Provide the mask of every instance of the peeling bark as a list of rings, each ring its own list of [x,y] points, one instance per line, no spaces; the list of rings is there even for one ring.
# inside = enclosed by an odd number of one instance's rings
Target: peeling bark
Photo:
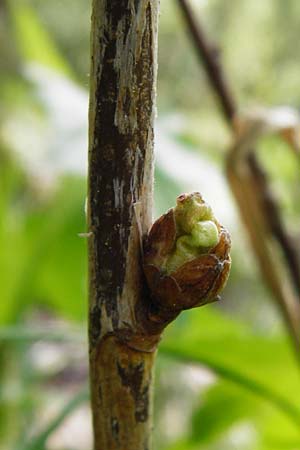
[[[139,224],[144,235],[151,224],[153,172],[153,120],[154,112],[156,59],[155,61],[157,11],[156,2],[144,1],[94,1],[92,24],[92,59],[90,113],[89,182],[89,198],[88,207],[89,229],[91,233],[90,243],[91,305],[92,339],[95,343],[108,333],[120,330],[134,333],[137,327],[135,316],[135,306],[141,294],[140,244]]]
[[[95,445],[95,450],[144,450],[150,448],[152,370],[158,333],[146,327],[145,290],[141,260],[141,237],[146,234],[151,224],[152,215],[153,159],[153,120],[155,112],[156,53],[158,0],[93,0],[91,44],[92,54],[89,123],[89,164],[88,209],[89,253],[89,319],[90,369]]]
[[[95,445],[95,449],[112,450],[118,449],[143,450],[150,448],[151,426],[152,369],[155,356],[154,352],[145,353],[133,350],[114,336],[108,336],[100,341],[92,366],[91,377]]]

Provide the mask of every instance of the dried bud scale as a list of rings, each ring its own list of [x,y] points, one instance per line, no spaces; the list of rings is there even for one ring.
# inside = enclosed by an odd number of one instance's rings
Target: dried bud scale
[[[229,253],[231,244],[229,234],[223,226],[216,220],[210,207],[198,192],[183,194],[177,198],[177,205],[162,216],[154,223],[146,240],[144,251],[144,272],[155,303],[159,308],[168,311],[177,312],[214,301],[226,283],[229,274],[231,261]]]

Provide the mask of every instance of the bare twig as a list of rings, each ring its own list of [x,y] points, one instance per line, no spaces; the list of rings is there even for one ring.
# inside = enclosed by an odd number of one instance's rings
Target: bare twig
[[[139,232],[147,233],[152,221],[153,151],[153,127],[155,95],[158,1],[143,0],[136,2],[93,0],[91,40],[91,58],[89,128],[88,225],[89,259],[89,334],[91,397],[94,431],[94,450],[143,450],[150,447],[151,429],[151,412],[152,372],[155,356],[155,346],[137,316],[137,310],[143,315],[143,298],[145,289],[141,261]],[[134,207],[135,202],[140,202],[139,228]]]
[[[235,141],[229,152],[226,165],[228,181],[238,203],[242,217],[247,227],[256,256],[260,264],[261,269],[276,301],[289,330],[298,354],[300,347],[300,306],[296,299],[294,290],[284,266],[280,263],[274,238],[271,232],[268,213],[265,209],[265,204],[261,195],[261,186],[254,177],[247,162],[247,156],[251,153],[251,149],[264,134],[271,132],[278,132],[285,131],[285,125],[270,122],[271,113],[269,111],[264,114],[257,114],[251,118],[244,118],[244,124],[240,123],[240,128]]]
[[[208,41],[198,21],[196,22],[194,14],[187,0],[178,0],[180,6],[183,12],[186,22],[188,26],[188,30],[192,38],[200,63],[204,65],[208,78],[208,80],[211,85],[222,110],[224,116],[231,127],[232,121],[237,109],[233,95],[225,78],[219,58],[219,51],[217,47],[209,42]]]
[[[272,233],[280,245],[284,255],[293,281],[298,294],[298,298],[300,299],[300,268],[299,259],[293,243],[288,234],[281,218],[280,213],[273,195],[270,189],[269,189],[267,177],[265,171],[260,166],[257,159],[253,153],[250,153],[247,158],[250,169],[259,189],[262,200]]]

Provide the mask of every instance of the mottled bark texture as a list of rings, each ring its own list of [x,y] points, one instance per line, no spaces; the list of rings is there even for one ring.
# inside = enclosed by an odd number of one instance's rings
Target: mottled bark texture
[[[150,448],[152,367],[159,334],[147,319],[144,281],[141,260],[141,237],[146,234],[151,224],[153,173],[153,121],[155,110],[156,46],[158,11],[158,0],[93,0],[91,51],[92,61],[90,78],[89,145],[88,227],[89,245],[89,326],[91,391],[95,444],[95,450],[145,450]]]

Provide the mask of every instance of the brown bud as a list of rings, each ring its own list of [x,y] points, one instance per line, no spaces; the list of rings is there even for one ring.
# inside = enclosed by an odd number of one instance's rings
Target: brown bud
[[[229,254],[231,243],[229,234],[224,227],[217,222],[210,208],[204,201],[199,193],[180,195],[177,200],[177,206],[171,209],[153,224],[145,244],[144,253],[144,272],[155,303],[162,309],[172,311],[178,311],[206,304],[217,299],[227,280],[229,275],[231,260]],[[209,246],[203,247],[202,243]]]

